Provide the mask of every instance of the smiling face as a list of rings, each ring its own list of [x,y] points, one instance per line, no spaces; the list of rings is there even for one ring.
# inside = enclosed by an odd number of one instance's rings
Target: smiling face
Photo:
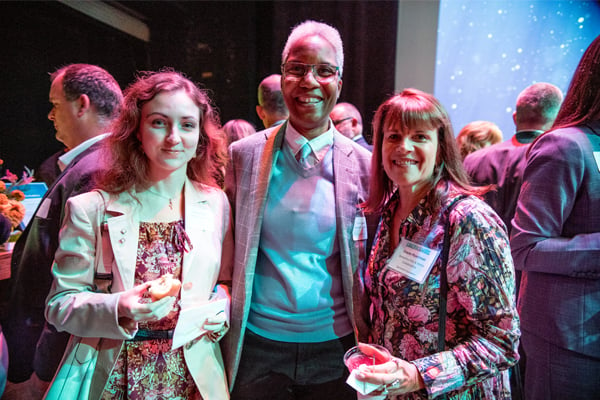
[[[173,92],[161,92],[142,106],[139,136],[143,150],[148,159],[151,179],[160,179],[169,175],[176,171],[185,174],[188,162],[195,156],[200,134],[200,109],[183,89]]]
[[[420,196],[430,188],[438,154],[438,136],[437,129],[426,128],[408,129],[402,129],[399,125],[386,121],[383,131],[382,156],[383,168],[390,179],[397,185],[403,196]]]
[[[328,130],[329,115],[336,103],[341,91],[342,81],[337,74],[333,79],[322,82],[317,81],[311,70],[299,79],[289,76],[282,76],[281,86],[285,102],[289,110],[289,120],[296,130],[309,139],[313,138]],[[288,57],[284,62],[298,62],[306,64],[329,64],[336,67],[335,50],[331,44],[319,36],[308,36],[299,40],[291,46]]]

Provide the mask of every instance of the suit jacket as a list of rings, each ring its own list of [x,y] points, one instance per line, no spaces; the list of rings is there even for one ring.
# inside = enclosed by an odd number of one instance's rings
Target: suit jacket
[[[58,165],[58,160],[61,156],[65,154],[65,149],[63,149],[53,154],[42,162],[39,167],[35,170],[34,177],[36,181],[41,181],[45,182],[48,187],[51,187],[54,182],[61,173],[61,171]]]
[[[594,154],[600,152],[600,120],[593,125],[597,135],[590,128],[576,127],[562,129],[544,134],[532,145],[525,170],[513,225],[511,244],[515,267],[523,271],[518,306],[523,337],[532,335],[563,348],[598,359],[600,354],[600,211],[600,159],[595,159]],[[527,349],[528,352],[543,353],[544,349]]]
[[[11,260],[11,296],[6,319],[3,323],[11,361],[9,367],[9,380],[15,382],[23,381],[29,378],[33,370],[32,365],[37,343],[45,323],[44,315],[45,301],[52,282],[51,269],[58,243],[59,230],[64,216],[64,207],[68,198],[93,189],[93,175],[105,166],[101,158],[102,139],[79,154],[63,171],[43,197],[34,216],[15,245]],[[50,370],[55,368],[63,352],[68,336],[54,334],[55,348],[48,350],[57,356],[44,360]]]
[[[352,140],[354,141],[368,150],[372,152],[373,148],[373,146],[368,143],[364,137],[362,135],[357,139]]]
[[[138,203],[128,191],[112,197],[105,203],[106,194],[95,191],[74,197],[67,202],[65,224],[60,235],[60,242],[53,269],[54,281],[47,300],[46,317],[49,323],[78,337],[98,337],[106,339],[100,342],[98,353],[98,363],[94,372],[89,399],[96,399],[100,395],[120,350],[122,341],[134,338],[136,330],[126,330],[118,324],[117,306],[120,293],[133,287],[135,274],[140,222]],[[218,281],[230,281],[233,247],[229,203],[223,191],[187,180],[185,187],[185,227],[193,248],[183,255],[182,272],[181,307],[207,301]],[[203,336],[184,345],[184,357],[190,372],[204,399],[228,399],[228,390],[219,345]],[[107,259],[112,261],[110,268],[113,276],[111,293],[95,293],[94,270],[105,271]],[[101,225],[106,218],[112,256],[107,258],[103,251]]]
[[[231,328],[221,343],[231,389],[238,370],[244,336],[252,297],[253,279],[255,270],[263,216],[268,193],[269,182],[276,153],[280,152],[287,123],[265,130],[236,142],[230,146],[231,165],[229,172],[233,186],[227,189],[235,212],[235,256],[232,293]],[[359,264],[366,259],[368,248],[367,239],[372,239],[374,228],[373,224],[369,224],[369,235],[362,240],[353,240],[353,229],[356,217],[365,217],[357,205],[366,199],[368,184],[370,177],[370,153],[335,130],[333,145],[333,162],[337,232],[341,255],[342,277],[347,310],[356,331],[356,325],[363,323],[354,318],[357,298],[352,292],[357,290],[356,275]]]
[[[475,185],[483,185],[497,184],[496,190],[487,192],[484,196],[484,200],[492,207],[505,223],[508,233],[511,233],[511,223],[515,210],[522,182],[522,177],[526,162],[526,153],[529,148],[528,143],[520,143],[518,138],[523,134],[528,134],[530,131],[520,131],[510,140],[483,148],[468,155],[464,161],[464,167]]]

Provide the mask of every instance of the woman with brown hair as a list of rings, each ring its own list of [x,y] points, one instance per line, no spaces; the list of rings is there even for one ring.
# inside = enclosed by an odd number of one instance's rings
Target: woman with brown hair
[[[357,379],[381,385],[381,390],[394,399],[427,399],[445,394],[448,399],[511,399],[508,370],[518,359],[519,319],[515,308],[514,274],[507,236],[500,218],[477,196],[487,189],[471,187],[464,171],[447,112],[434,96],[415,89],[406,89],[382,104],[375,115],[371,186],[365,206],[367,212],[381,212],[381,219],[364,276],[364,287],[368,301],[362,313],[369,330],[358,334],[361,340],[385,346],[393,356],[387,363],[362,368],[356,375]]]
[[[181,74],[173,71],[143,74],[125,92],[124,107],[110,137],[108,150],[112,168],[98,179],[98,190],[71,198],[67,203],[65,220],[53,269],[54,282],[47,300],[46,317],[59,331],[67,331],[73,335],[58,372],[49,390],[47,398],[115,399],[152,397],[198,399],[228,399],[227,383],[218,343],[228,328],[224,307],[200,315],[191,327],[179,316],[209,302],[218,282],[230,284],[233,247],[229,204],[225,195],[215,182],[220,170],[216,161],[225,151],[225,144],[217,128],[217,120],[207,94]],[[159,299],[151,295],[156,283],[166,276],[183,283],[172,295]],[[184,321],[187,325],[185,333],[177,329]],[[185,344],[174,346],[175,341]]]

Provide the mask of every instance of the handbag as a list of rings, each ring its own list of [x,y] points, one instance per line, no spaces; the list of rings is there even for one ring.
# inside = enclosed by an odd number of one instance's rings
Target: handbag
[[[72,335],[58,370],[44,398],[47,400],[88,400],[92,381],[97,361],[101,338],[83,338]]]

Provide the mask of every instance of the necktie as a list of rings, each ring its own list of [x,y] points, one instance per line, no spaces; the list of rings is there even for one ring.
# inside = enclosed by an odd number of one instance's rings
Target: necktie
[[[302,147],[296,154],[296,158],[301,166],[305,169],[312,168],[315,163],[315,158],[309,143],[305,143]]]

